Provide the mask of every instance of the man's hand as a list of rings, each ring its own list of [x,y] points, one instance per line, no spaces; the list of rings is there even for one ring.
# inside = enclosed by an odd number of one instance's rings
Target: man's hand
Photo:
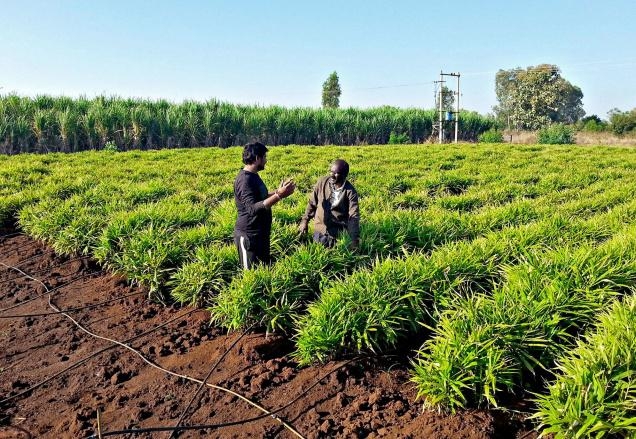
[[[296,186],[292,179],[288,179],[284,180],[276,191],[276,194],[281,198],[285,198],[291,195],[295,190]]]
[[[303,235],[307,233],[308,231],[308,226],[307,222],[303,221],[301,221],[298,227],[298,230],[299,234]]]

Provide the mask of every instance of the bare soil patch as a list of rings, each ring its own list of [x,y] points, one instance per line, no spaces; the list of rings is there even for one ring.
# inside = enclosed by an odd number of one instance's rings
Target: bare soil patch
[[[130,429],[175,426],[200,385],[182,377],[176,377],[148,364],[144,359],[174,373],[203,380],[218,361],[207,382],[239,394],[276,415],[271,416],[225,390],[204,387],[188,411],[182,426],[209,426],[180,432],[173,437],[266,438],[294,438],[292,429],[305,438],[337,437],[386,438],[537,438],[529,422],[516,412],[473,410],[452,416],[422,411],[408,373],[408,352],[396,352],[395,356],[345,360],[301,369],[287,357],[294,347],[289,340],[255,331],[247,333],[229,333],[209,325],[208,311],[166,307],[148,301],[143,288],[130,286],[126,280],[103,271],[92,259],[59,256],[47,247],[5,226],[0,233],[0,305],[0,402],[0,438],[81,438],[102,433],[102,437],[170,437],[170,431],[107,436],[109,432]],[[51,305],[68,311],[68,315],[96,335],[126,343],[140,354],[83,332],[67,317],[54,311]]]

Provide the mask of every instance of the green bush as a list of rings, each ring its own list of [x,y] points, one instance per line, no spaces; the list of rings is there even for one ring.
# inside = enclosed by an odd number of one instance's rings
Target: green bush
[[[499,406],[507,393],[528,385],[523,378],[541,369],[548,370],[554,367],[556,357],[568,349],[573,335],[592,322],[613,298],[636,280],[636,265],[629,257],[636,247],[636,229],[632,228],[614,237],[601,246],[585,245],[577,248],[565,246],[557,250],[529,250],[520,264],[507,266],[500,286],[487,294],[456,298],[449,309],[441,313],[441,317],[430,338],[425,342],[414,365],[414,380],[418,385],[418,393],[430,408],[449,408],[452,412],[461,407],[486,405]]]
[[[486,131],[478,136],[478,143],[504,143],[503,133],[495,128],[491,128],[490,130]]]
[[[571,127],[563,124],[555,124],[539,130],[537,137],[537,144],[574,144],[574,132]]]
[[[392,131],[391,132],[389,138],[388,144],[405,144],[409,143],[410,139],[408,134],[404,133],[396,133]]]
[[[104,146],[104,151],[114,152],[118,152],[119,150],[118,146],[112,141],[108,141]]]
[[[589,132],[601,132],[605,130],[605,124],[596,122],[595,120],[591,120],[586,122],[583,126],[583,130]]]
[[[622,112],[616,109],[609,112],[611,128],[615,134],[620,135],[626,134],[630,132],[636,132],[636,108],[628,112]]]
[[[587,132],[601,132],[606,130],[608,126],[607,122],[602,120],[596,115],[593,115],[582,118],[576,126],[581,130]]]
[[[167,285],[172,287],[171,296],[181,304],[187,304],[192,306],[208,304],[213,298],[229,284],[239,268],[238,254],[234,245],[223,245],[214,244],[196,248],[194,260],[183,264],[172,276]]]

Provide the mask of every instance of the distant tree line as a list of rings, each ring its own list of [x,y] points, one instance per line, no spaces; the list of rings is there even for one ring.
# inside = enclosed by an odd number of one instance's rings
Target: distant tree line
[[[614,108],[608,112],[608,120],[602,120],[598,115],[593,115],[584,117],[576,124],[576,128],[582,131],[591,132],[610,132],[620,136],[634,134],[636,134],[636,107],[630,111],[624,111]]]
[[[237,105],[217,101],[172,103],[165,100],[126,99],[115,97],[79,98],[40,96],[33,98],[14,95],[0,96],[0,153],[11,154],[23,152],[70,152],[115,147],[119,150],[241,145],[255,139],[274,145],[300,144],[305,145],[337,144],[341,145],[386,144],[392,132],[408,137],[408,143],[423,143],[431,137],[433,123],[438,118],[436,110],[403,109],[384,107],[370,109],[296,108]],[[475,140],[479,134],[494,126],[495,119],[464,110],[460,117],[460,137],[466,141]]]

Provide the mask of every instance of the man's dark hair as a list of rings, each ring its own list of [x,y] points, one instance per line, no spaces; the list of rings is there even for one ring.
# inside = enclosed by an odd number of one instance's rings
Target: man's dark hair
[[[243,164],[249,165],[255,162],[259,158],[264,156],[268,151],[267,147],[263,144],[259,142],[253,142],[245,145],[243,152]]]
[[[338,166],[341,170],[341,171],[345,178],[348,176],[349,172],[349,165],[346,161],[341,159],[338,159],[333,162],[333,164]]]

